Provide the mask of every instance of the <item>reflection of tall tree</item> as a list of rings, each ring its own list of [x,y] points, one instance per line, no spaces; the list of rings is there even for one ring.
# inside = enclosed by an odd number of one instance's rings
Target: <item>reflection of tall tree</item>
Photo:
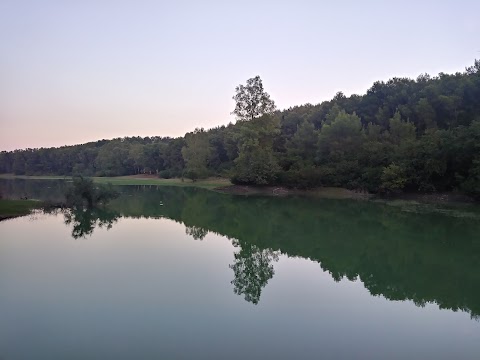
[[[246,300],[255,304],[259,302],[262,289],[274,275],[274,269],[271,261],[278,261],[278,254],[270,249],[266,249],[262,250],[254,245],[248,244],[242,244],[242,248],[234,254],[235,259],[234,263],[228,266],[234,271],[234,280],[231,282],[234,286],[234,293],[240,295],[244,295]]]
[[[360,280],[372,295],[381,295],[391,300],[412,300],[416,304],[435,303],[442,308],[465,311],[476,317],[480,314],[480,259],[477,255],[480,251],[480,207],[434,206],[399,204],[384,204],[371,202],[305,198],[301,197],[281,198],[231,196],[195,188],[130,186],[122,188],[123,196],[108,205],[125,216],[136,217],[164,217],[187,224],[189,228],[200,228],[238,240],[244,249],[242,255],[237,253],[236,278],[240,278],[241,257],[249,251],[248,246],[258,249],[277,249],[290,256],[306,258],[320,263],[323,270],[328,271],[336,281],[344,278]],[[242,293],[240,284],[237,289]]]
[[[72,237],[76,239],[82,237],[92,234],[95,227],[104,228],[110,229],[117,220],[120,214],[101,208],[93,208],[89,209],[77,208],[69,208],[62,211],[64,216],[64,220],[67,225],[73,224]]]

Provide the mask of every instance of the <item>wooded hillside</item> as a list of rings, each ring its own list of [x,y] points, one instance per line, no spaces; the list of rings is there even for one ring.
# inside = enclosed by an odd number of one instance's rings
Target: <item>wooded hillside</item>
[[[319,186],[336,186],[373,191],[419,191],[424,192],[457,190],[480,197],[480,60],[462,73],[450,74],[441,73],[437,76],[421,75],[415,80],[406,78],[394,78],[386,82],[378,81],[363,95],[344,96],[340,91],[332,100],[315,105],[308,104],[277,112],[263,88],[260,77],[249,79],[246,86],[240,85],[234,98],[237,102],[236,114],[244,114],[237,111],[240,91],[256,86],[261,92],[258,98],[267,111],[249,112],[249,108],[240,108],[246,115],[235,123],[207,130],[197,129],[181,138],[155,137],[142,138],[138,137],[120,138],[57,148],[26,149],[0,153],[0,173],[12,173],[20,175],[82,175],[113,176],[143,173],[154,173],[166,178],[183,176],[195,179],[215,175],[230,177],[234,183],[265,185],[272,184],[303,188]]]

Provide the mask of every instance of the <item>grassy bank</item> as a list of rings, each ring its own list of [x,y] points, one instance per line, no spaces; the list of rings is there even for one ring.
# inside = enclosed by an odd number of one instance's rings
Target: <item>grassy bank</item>
[[[41,202],[33,200],[20,200],[0,199],[0,221],[5,219],[28,215],[32,210],[41,206]]]
[[[175,186],[191,186],[211,189],[214,188],[232,185],[228,179],[218,178],[211,178],[202,180],[198,180],[194,182],[190,180],[184,179],[184,180],[176,178],[172,179],[164,179],[153,177],[142,177],[127,176],[123,177],[93,177],[94,182],[101,183],[110,183],[113,185],[142,185]]]
[[[342,199],[355,198],[364,198],[366,194],[359,194],[353,191],[341,188],[325,187],[321,187],[310,190],[303,190],[287,189],[283,187],[267,186],[244,186],[232,185],[229,179],[223,178],[210,178],[202,180],[198,180],[194,182],[188,179],[183,180],[178,178],[167,179],[159,178],[154,175],[128,175],[130,176],[107,177],[92,177],[94,182],[104,184],[110,183],[113,185],[143,185],[166,186],[190,186],[208,189],[217,189],[219,192],[244,195],[287,195],[300,194],[328,198],[337,198]],[[31,176],[7,174],[0,174],[0,179],[18,179],[41,180],[71,180],[71,177],[55,176]]]
[[[183,179],[163,179],[153,176],[135,175],[137,176],[102,177],[92,177],[93,181],[97,183],[110,183],[113,185],[146,185],[169,186],[191,186],[211,189],[231,185],[231,183],[228,179],[220,178],[210,178],[193,182],[193,181],[187,179],[181,180]],[[72,177],[52,176],[25,176],[6,174],[0,174],[0,179],[19,179],[42,180],[70,180]]]
[[[70,177],[60,176],[51,176],[47,175],[43,176],[30,176],[22,175],[4,174],[0,174],[0,179],[25,179],[44,180],[61,180],[70,179]]]

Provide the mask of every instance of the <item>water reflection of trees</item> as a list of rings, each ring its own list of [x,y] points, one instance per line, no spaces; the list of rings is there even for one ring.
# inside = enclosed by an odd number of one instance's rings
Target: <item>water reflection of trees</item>
[[[186,234],[192,236],[194,240],[203,240],[208,233],[208,230],[201,227],[195,226],[185,226],[185,230]]]
[[[243,295],[249,291],[249,298],[258,300],[259,291],[273,275],[268,266],[254,266],[267,263],[260,259],[268,253],[280,251],[290,256],[297,256],[315,261],[337,281],[343,278],[360,279],[372,295],[381,295],[390,300],[411,300],[420,306],[426,303],[433,302],[444,308],[469,312],[473,316],[480,314],[480,272],[480,258],[475,254],[480,254],[480,213],[474,208],[443,208],[426,210],[420,206],[393,206],[369,202],[297,198],[233,197],[200,189],[184,188],[158,188],[130,187],[124,190],[126,196],[114,201],[111,205],[125,216],[165,217],[182,222],[188,226],[188,233],[201,239],[206,230],[232,238],[239,247],[232,268],[235,275],[232,283],[236,292]],[[164,206],[157,206],[161,200]]]
[[[119,213],[103,208],[66,208],[61,210],[64,217],[64,221],[66,225],[72,226],[72,237],[76,239],[92,235],[93,232],[96,227],[110,229],[119,217]]]
[[[235,292],[258,302],[260,291],[274,274],[271,265],[275,259],[267,254],[279,252],[315,261],[337,281],[343,278],[359,279],[372,295],[380,295],[391,300],[410,300],[419,306],[429,303],[436,303],[441,308],[465,311],[476,317],[480,314],[480,256],[480,215],[478,209],[442,208],[432,212],[424,209],[420,206],[392,206],[369,202],[294,198],[236,197],[193,188],[143,187],[122,187],[123,196],[111,203],[110,208],[123,216],[134,217],[165,217],[185,224],[187,234],[202,240],[209,231],[233,238],[238,248],[232,268],[234,275],[233,285]],[[81,222],[83,230],[74,234],[90,234],[94,226],[87,214]]]
[[[234,255],[234,263],[228,266],[234,271],[234,278],[231,283],[234,287],[235,294],[244,296],[245,300],[254,304],[258,304],[262,290],[267,284],[269,280],[273,277],[274,273],[273,261],[278,261],[278,253],[269,249],[260,249],[254,245],[244,243]]]
[[[54,202],[62,201],[64,199],[64,195],[66,182],[62,180],[32,180],[18,179],[12,180],[0,179],[0,192],[5,195],[14,199],[23,198],[53,201]]]
[[[61,213],[64,217],[65,224],[72,226],[72,237],[76,239],[81,237],[85,237],[92,234],[96,226],[97,227],[110,229],[121,215],[116,212],[104,207],[96,207],[88,209],[79,207],[66,207],[63,205],[60,206],[56,204],[64,204],[65,197],[65,193],[69,185],[69,180],[33,180],[15,179],[14,181],[10,180],[0,181],[0,191],[10,197],[15,198],[24,197],[46,201],[48,205],[45,211],[48,213]]]

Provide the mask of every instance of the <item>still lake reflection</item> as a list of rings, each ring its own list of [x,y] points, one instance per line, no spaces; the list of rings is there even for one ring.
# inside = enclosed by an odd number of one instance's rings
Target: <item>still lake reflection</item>
[[[193,188],[139,187],[119,187],[122,194],[108,209],[89,212],[37,213],[32,216],[0,222],[0,359],[246,359],[290,359],[311,358],[334,359],[478,359],[480,348],[480,214],[477,207],[437,207],[417,205],[396,206],[362,201],[293,198],[236,197]],[[3,193],[40,198],[60,197],[62,182],[0,181]]]

